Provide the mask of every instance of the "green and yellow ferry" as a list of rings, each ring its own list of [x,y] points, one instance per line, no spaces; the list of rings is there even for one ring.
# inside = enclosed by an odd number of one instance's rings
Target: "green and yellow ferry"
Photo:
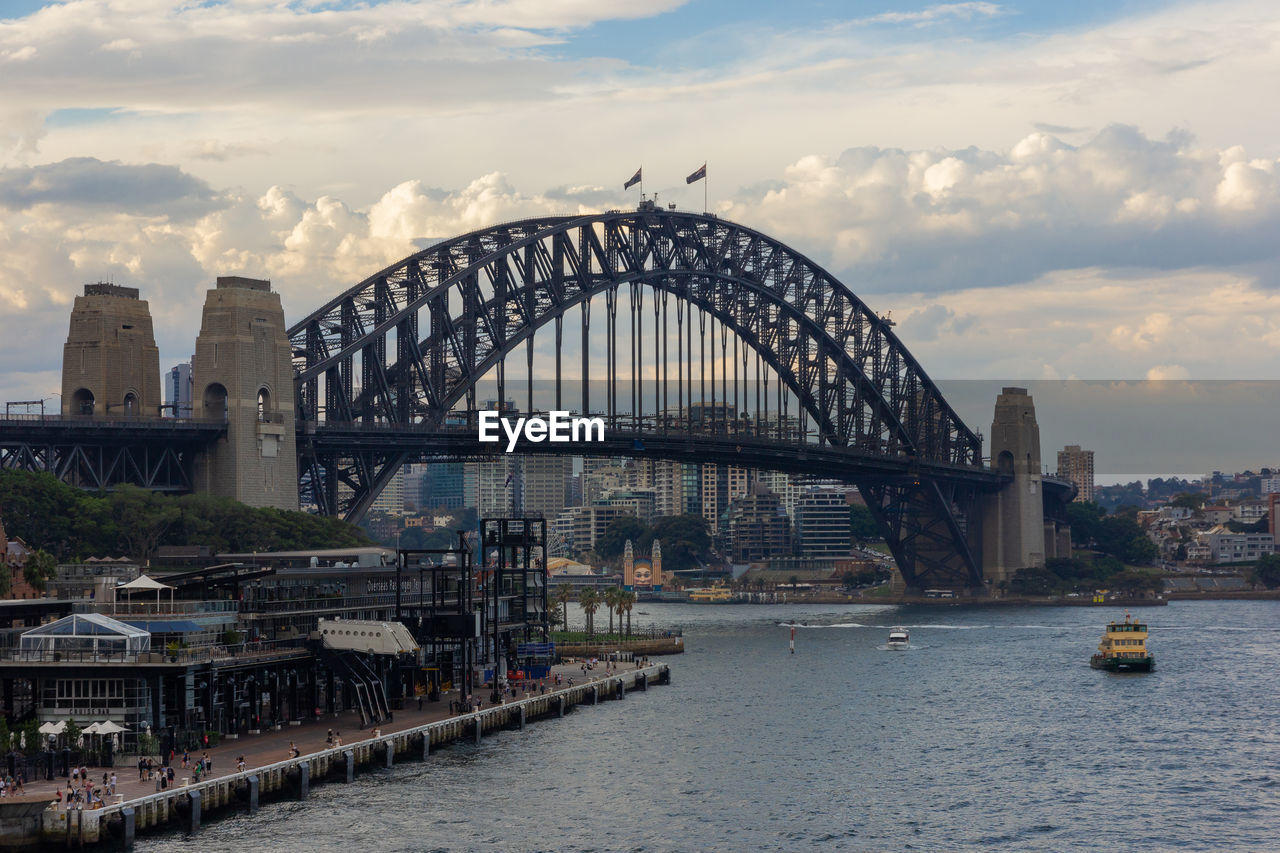
[[[1117,672],[1151,672],[1154,668],[1154,658],[1146,648],[1148,633],[1147,625],[1132,620],[1130,614],[1126,612],[1124,622],[1112,622],[1107,625],[1106,631],[1098,647],[1098,652],[1091,657],[1090,664],[1093,668]]]

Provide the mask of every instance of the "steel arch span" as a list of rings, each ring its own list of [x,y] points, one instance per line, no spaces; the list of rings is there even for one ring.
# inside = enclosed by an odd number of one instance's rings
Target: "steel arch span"
[[[646,447],[645,438],[702,436],[741,447],[742,440],[764,441],[768,452],[747,454],[762,466],[801,471],[811,452],[823,453],[830,474],[861,486],[909,583],[944,582],[981,585],[974,526],[966,523],[978,492],[998,487],[1002,478],[982,466],[981,439],[965,425],[885,321],[814,261],[758,231],[708,215],[669,211],[648,205],[637,211],[532,219],[488,228],[439,243],[380,271],[289,329],[294,352],[302,499],[326,512],[359,518],[404,460],[438,453],[453,458],[486,452],[449,425],[475,409],[475,385],[524,343],[532,377],[534,331],[551,323],[555,326],[555,407],[605,414],[635,449]],[[734,412],[717,421],[693,418],[693,375],[671,406],[663,366],[663,405],[644,418],[635,408],[635,347],[632,343],[633,409],[625,415],[616,385],[618,310],[631,315],[633,340],[647,310],[664,330],[653,360],[669,364],[668,302],[676,318],[676,341],[693,347],[694,309],[703,335],[707,316],[720,325],[722,356],[731,332],[734,344]],[[606,393],[592,400],[588,358],[582,357],[580,401],[560,399],[562,334],[567,311],[578,307],[586,341],[593,297],[606,301]],[[738,416],[737,343],[745,366],[748,351],[774,375],[782,401],[794,398],[803,427],[797,431]],[[715,394],[715,334],[712,330],[712,385]],[[721,407],[729,403],[721,364]],[[582,456],[581,447],[560,450]],[[678,446],[663,452],[680,458]]]

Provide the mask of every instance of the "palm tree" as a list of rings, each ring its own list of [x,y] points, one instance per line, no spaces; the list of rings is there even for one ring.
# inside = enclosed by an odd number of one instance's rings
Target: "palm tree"
[[[594,614],[601,604],[601,599],[599,594],[593,587],[585,587],[579,594],[578,602],[586,617],[586,626],[588,638],[594,637]]]
[[[628,590],[622,592],[620,598],[619,611],[620,623],[623,611],[626,615],[626,636],[629,638],[631,634],[631,620],[630,615],[633,607],[637,600],[637,594],[633,591]]]
[[[561,607],[563,614],[563,629],[568,632],[569,628],[567,610],[567,606],[569,602],[573,600],[573,588],[569,583],[565,582],[557,585],[553,594],[553,602],[554,606]]]
[[[622,590],[617,587],[608,587],[604,592],[602,597],[603,603],[609,613],[609,630],[608,635],[613,635],[613,616],[617,609],[618,602],[618,598]]]

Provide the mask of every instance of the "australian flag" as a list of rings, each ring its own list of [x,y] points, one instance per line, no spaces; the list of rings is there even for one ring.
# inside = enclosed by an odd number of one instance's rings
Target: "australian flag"
[[[706,178],[707,170],[706,162],[701,167],[686,178],[686,183],[691,184],[699,180],[702,180]]]
[[[638,168],[636,172],[629,180],[624,183],[624,190],[628,189],[632,186],[640,182],[642,178],[642,168]]]

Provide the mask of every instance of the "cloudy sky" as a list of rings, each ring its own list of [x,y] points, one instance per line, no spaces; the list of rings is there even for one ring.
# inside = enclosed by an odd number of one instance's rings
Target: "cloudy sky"
[[[824,264],[877,311],[891,311],[905,342],[934,376],[949,379],[1248,379],[1272,377],[1280,363],[1280,136],[1272,100],[1280,80],[1280,20],[1273,1],[1199,2],[1108,0],[918,3],[907,0],[278,0],[2,0],[0,6],[0,378],[4,400],[48,398],[55,392],[70,303],[85,282],[104,280],[141,288],[151,305],[164,368],[190,356],[204,293],[219,273],[271,278],[293,320],[428,240],[535,213],[592,211],[635,203],[621,183],[643,164],[646,191],[694,210],[702,206],[702,186],[685,187],[684,176],[708,161],[710,205],[722,215],[774,234]]]

